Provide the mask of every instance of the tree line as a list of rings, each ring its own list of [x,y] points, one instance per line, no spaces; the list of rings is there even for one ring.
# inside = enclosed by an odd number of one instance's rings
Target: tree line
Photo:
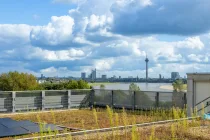
[[[64,82],[55,83],[51,82],[47,82],[40,84],[37,82],[37,78],[34,75],[26,73],[20,73],[16,71],[13,72],[3,73],[0,75],[0,90],[3,91],[16,91],[35,90],[56,90],[75,89],[89,89],[91,88],[87,82],[82,80],[77,81],[75,80],[71,80]]]

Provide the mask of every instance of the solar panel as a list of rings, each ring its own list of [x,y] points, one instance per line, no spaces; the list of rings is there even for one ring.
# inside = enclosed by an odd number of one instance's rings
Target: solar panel
[[[13,136],[27,134],[29,133],[29,131],[21,127],[17,127],[13,128],[12,129],[0,124],[0,137]]]
[[[31,133],[42,132],[46,132],[46,130],[42,128],[40,130],[40,126],[38,125],[36,126],[25,126],[24,128],[31,132]]]
[[[18,122],[11,119],[10,120],[8,119],[4,119],[7,121],[1,121],[0,124],[1,124],[9,128],[12,128],[20,126]]]
[[[4,137],[9,135],[9,129],[6,127],[0,124],[0,137]]]
[[[0,118],[0,123],[3,122],[7,122],[13,120],[10,118]]]
[[[36,126],[37,124],[30,121],[18,121],[17,124],[18,122],[19,126],[23,127],[26,126]]]
[[[42,125],[43,127],[41,131],[40,128],[39,124],[34,123],[30,121],[16,121],[9,118],[0,118],[0,137],[6,137],[20,135],[32,133],[41,132],[39,131],[46,132],[50,130],[51,131],[59,130],[57,131],[63,130],[63,129],[57,126],[52,124],[48,124]]]
[[[27,130],[21,127],[16,127],[14,128],[9,128],[9,136],[14,136],[27,134],[31,133]]]

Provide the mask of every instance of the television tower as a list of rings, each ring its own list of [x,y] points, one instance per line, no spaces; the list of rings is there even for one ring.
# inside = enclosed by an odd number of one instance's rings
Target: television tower
[[[145,58],[146,66],[146,82],[148,82],[148,65],[149,59],[147,58],[147,54],[146,56],[146,60]]]

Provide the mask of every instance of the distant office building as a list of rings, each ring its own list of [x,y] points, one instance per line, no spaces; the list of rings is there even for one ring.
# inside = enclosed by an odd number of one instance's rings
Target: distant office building
[[[84,79],[86,78],[86,73],[84,72],[81,73],[81,78]]]
[[[41,79],[45,77],[43,76],[45,75],[41,74]]]
[[[121,79],[121,76],[119,76],[119,79]]]
[[[93,69],[90,75],[91,80],[96,80],[96,68],[94,71]]]
[[[107,75],[102,75],[102,79],[105,80],[103,79],[107,79]]]
[[[161,80],[162,79],[162,75],[160,73],[159,75],[159,79]]]
[[[181,78],[180,77],[179,72],[172,72],[171,75],[171,79],[174,80]]]

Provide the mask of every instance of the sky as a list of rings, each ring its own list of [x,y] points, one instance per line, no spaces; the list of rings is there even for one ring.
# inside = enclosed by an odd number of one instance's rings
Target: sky
[[[149,77],[153,78],[157,78],[160,74],[165,77],[170,77],[171,72],[179,72],[183,78],[187,73],[198,72],[210,72],[209,58],[210,54],[210,0],[29,0],[0,0],[0,73],[12,71],[17,71],[31,73],[37,76],[43,74],[46,76],[69,76],[80,77],[82,71],[89,74],[91,70],[96,68],[98,77],[105,73],[110,78],[112,75],[126,77],[131,76],[145,77],[145,57],[148,56],[149,60]]]

